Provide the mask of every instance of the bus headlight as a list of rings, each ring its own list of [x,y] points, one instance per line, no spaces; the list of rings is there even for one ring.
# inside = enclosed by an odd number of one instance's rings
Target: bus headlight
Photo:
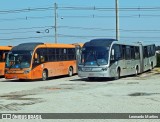
[[[5,74],[8,74],[8,72],[9,71],[5,70]]]
[[[108,67],[104,67],[103,69],[102,67],[102,71],[107,71]]]
[[[27,74],[32,70],[28,69],[24,71],[24,74]]]
[[[82,68],[80,67],[78,67],[78,71],[82,71]]]

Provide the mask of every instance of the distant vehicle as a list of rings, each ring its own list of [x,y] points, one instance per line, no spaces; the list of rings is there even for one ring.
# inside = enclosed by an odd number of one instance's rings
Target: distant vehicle
[[[21,80],[26,79],[32,80],[33,79],[40,79],[45,80],[49,77],[64,75],[72,76],[73,74],[77,73],[77,63],[78,65],[76,58],[78,58],[79,53],[78,53],[81,47],[77,44],[53,44],[35,43],[23,43],[16,46],[9,52],[6,60],[5,77],[7,79],[17,79]]]
[[[12,48],[12,46],[0,46],[0,76],[4,76],[5,63],[6,57],[8,53]]]
[[[134,74],[136,75],[145,71],[153,69],[156,65],[156,52],[155,54],[156,49],[154,44],[148,45],[143,45],[142,43],[128,44],[118,41],[114,39],[95,39],[85,43],[82,49],[81,62],[78,66],[78,76],[81,77],[86,77],[90,80],[92,80],[97,77],[105,77],[118,79],[122,76],[132,75]]]

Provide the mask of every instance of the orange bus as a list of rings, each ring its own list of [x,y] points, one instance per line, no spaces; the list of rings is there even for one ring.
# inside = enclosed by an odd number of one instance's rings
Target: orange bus
[[[17,79],[21,80],[28,79],[30,80],[37,79],[47,80],[48,76],[49,77],[64,75],[72,76],[73,74],[77,73],[77,61],[76,59],[79,54],[80,47],[79,45],[71,44],[58,44],[30,43],[22,43],[17,46],[13,47],[11,51],[9,52],[6,60],[5,77],[7,79]]]
[[[9,51],[11,50],[12,46],[0,46],[0,76],[4,76],[5,63],[6,57]]]

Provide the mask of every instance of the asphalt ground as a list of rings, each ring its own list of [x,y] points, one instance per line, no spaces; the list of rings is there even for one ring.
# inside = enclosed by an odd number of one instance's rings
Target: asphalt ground
[[[49,80],[45,81],[41,81],[37,80],[33,81],[28,81],[8,80],[3,79],[5,78],[0,78],[0,113],[160,113],[160,71],[157,67],[152,71],[146,72],[137,76],[124,77],[118,80],[109,79],[105,78],[101,79],[97,79],[94,81],[89,81],[85,78],[80,78],[76,75],[69,77],[66,76],[50,78]],[[116,119],[110,120],[104,120],[100,119],[96,120],[72,120],[66,119],[68,120],[53,120],[56,121],[112,121],[117,122],[132,121],[130,122],[143,121],[145,122],[148,121],[150,122],[159,121],[154,119],[146,120],[114,120]],[[54,121],[52,120],[44,120],[47,121]],[[6,120],[0,120],[0,121],[8,121]],[[33,121],[32,119],[28,121]]]

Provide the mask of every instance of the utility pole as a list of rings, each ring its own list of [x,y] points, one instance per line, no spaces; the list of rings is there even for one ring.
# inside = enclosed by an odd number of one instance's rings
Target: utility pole
[[[54,3],[54,12],[55,16],[54,14],[55,18],[55,24],[54,29],[55,27],[55,34],[54,32],[55,38],[55,43],[57,43],[57,5],[58,4]]]
[[[116,39],[119,40],[119,18],[118,5],[118,0],[115,0],[115,7],[116,11],[115,9],[116,13]]]

